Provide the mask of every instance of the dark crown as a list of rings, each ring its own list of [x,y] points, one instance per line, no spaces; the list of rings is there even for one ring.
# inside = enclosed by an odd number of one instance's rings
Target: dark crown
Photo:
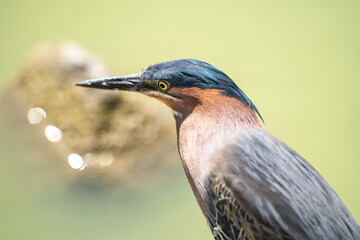
[[[202,61],[191,59],[181,59],[179,60],[169,61],[150,66],[142,73],[142,78],[146,80],[150,80],[154,79],[159,80],[167,80],[172,86],[181,87],[197,87],[203,89],[219,89],[224,90],[224,94],[234,97],[251,107],[259,116],[262,120],[262,118],[256,107],[252,102],[245,94],[225,73],[209,64]]]

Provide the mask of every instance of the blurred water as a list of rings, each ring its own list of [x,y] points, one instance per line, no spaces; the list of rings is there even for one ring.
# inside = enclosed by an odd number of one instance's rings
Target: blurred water
[[[2,101],[0,107],[0,157],[1,161],[0,170],[0,189],[1,193],[0,202],[1,215],[0,220],[0,239],[14,240],[21,239],[108,239],[145,239],[176,239],[209,239],[210,233],[189,187],[179,161],[177,168],[166,174],[162,181],[156,185],[121,192],[111,191],[111,187],[104,189],[96,183],[96,176],[92,181],[85,177],[81,171],[71,170],[66,159],[62,159],[53,149],[40,129],[28,124],[25,111],[9,102]]]

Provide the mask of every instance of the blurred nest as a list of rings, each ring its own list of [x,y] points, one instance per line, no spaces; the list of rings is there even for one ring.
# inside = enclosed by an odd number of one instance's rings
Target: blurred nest
[[[39,46],[27,57],[25,63],[15,78],[14,87],[11,91],[15,91],[17,98],[21,98],[24,105],[30,110],[28,114],[30,123],[41,123],[44,129],[47,125],[45,133],[53,148],[58,151],[64,161],[68,160],[71,167],[81,170],[81,176],[90,179],[96,178],[96,182],[100,181],[127,187],[142,184],[156,178],[154,169],[165,169],[171,167],[176,157],[175,136],[172,117],[162,104],[139,94],[95,90],[73,87],[74,83],[88,79],[113,75],[106,68],[102,62],[75,43],[52,44],[48,43]],[[77,158],[71,159],[69,155],[75,153]],[[70,163],[75,160],[75,164]]]

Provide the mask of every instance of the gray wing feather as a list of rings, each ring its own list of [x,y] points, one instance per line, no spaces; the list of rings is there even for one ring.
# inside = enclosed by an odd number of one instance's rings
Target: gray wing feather
[[[218,156],[218,167],[222,168],[221,174],[226,184],[240,204],[259,224],[270,230],[280,239],[284,236],[290,236],[295,239],[345,239],[360,239],[360,228],[354,219],[335,192],[314,168],[296,152],[264,130],[260,129],[242,131],[235,144],[229,144]],[[263,239],[260,235],[254,239]]]

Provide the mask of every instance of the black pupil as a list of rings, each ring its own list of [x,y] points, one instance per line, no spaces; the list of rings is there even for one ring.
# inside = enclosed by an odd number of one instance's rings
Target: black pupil
[[[166,87],[164,83],[160,83],[160,87],[163,88],[165,88]]]

